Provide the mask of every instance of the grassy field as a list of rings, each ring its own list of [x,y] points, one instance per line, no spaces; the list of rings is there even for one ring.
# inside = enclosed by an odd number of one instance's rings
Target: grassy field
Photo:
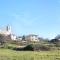
[[[7,49],[0,49],[0,60],[60,60],[60,51],[42,51],[38,52],[30,51],[15,51]]]

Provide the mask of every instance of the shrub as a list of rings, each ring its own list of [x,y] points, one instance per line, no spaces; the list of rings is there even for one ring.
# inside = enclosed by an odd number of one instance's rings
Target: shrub
[[[18,51],[23,51],[25,49],[16,47],[12,49]]]
[[[34,51],[42,51],[40,50],[45,51],[50,50],[50,47],[48,45],[42,44],[34,44]]]
[[[7,49],[14,49],[16,46],[12,44],[7,44],[9,43],[5,44],[4,48]]]
[[[28,50],[33,51],[34,49],[33,44],[29,44],[31,45],[27,45],[25,48],[24,46],[24,50]]]
[[[36,51],[42,51],[40,50],[45,51],[50,50],[50,47],[46,45],[38,44],[29,44],[31,45],[27,45],[24,49],[25,50]]]

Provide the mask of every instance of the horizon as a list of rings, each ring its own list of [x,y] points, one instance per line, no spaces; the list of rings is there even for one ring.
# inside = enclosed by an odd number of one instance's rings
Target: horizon
[[[60,34],[60,1],[58,0],[28,0],[30,1],[26,0],[8,0],[10,1],[6,0],[1,0],[0,3],[0,28],[9,24],[12,28],[13,33],[20,36],[22,35],[35,34],[39,35],[40,37],[52,39],[53,38],[59,34]]]
[[[7,26],[11,28],[11,30],[10,32],[13,34],[15,34],[15,36],[22,36],[33,35],[37,35],[39,38],[48,39],[50,40],[55,38],[56,36],[53,38],[45,38],[37,34],[32,33],[30,34],[31,33],[22,35],[16,35],[12,30],[13,30],[12,27],[13,26],[7,25],[0,27],[0,31],[6,31]],[[60,35],[59,33],[57,36]]]

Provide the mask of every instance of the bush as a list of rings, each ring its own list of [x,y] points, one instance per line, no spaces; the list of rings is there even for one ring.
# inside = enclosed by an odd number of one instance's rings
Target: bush
[[[13,49],[15,47],[11,46],[8,46],[5,48],[9,49]]]
[[[34,44],[34,51],[45,51],[50,50],[50,47],[48,45],[42,44]]]
[[[13,48],[13,50],[20,51],[33,51],[34,49],[32,44],[30,44],[25,47],[17,47]]]
[[[31,43],[29,46],[28,44],[25,48],[24,46],[24,50],[26,50],[33,51],[34,49],[33,45]]]
[[[7,49],[14,49],[16,46],[12,44],[5,44],[4,48]]]
[[[12,49],[18,51],[23,51],[24,49],[25,48],[20,48],[16,47]]]
[[[38,44],[29,44],[31,45],[27,45],[24,49],[25,50],[36,51],[45,51],[50,50],[50,47],[46,45]]]
[[[30,44],[25,47],[18,47],[11,45],[6,46],[5,48],[10,49],[12,49],[18,51],[47,51],[51,49],[52,48],[48,45],[42,44]]]

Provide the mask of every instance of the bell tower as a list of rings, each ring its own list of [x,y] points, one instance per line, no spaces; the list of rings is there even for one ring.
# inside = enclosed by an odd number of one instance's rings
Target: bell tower
[[[6,28],[6,31],[10,33],[11,33],[11,26],[8,25]]]

